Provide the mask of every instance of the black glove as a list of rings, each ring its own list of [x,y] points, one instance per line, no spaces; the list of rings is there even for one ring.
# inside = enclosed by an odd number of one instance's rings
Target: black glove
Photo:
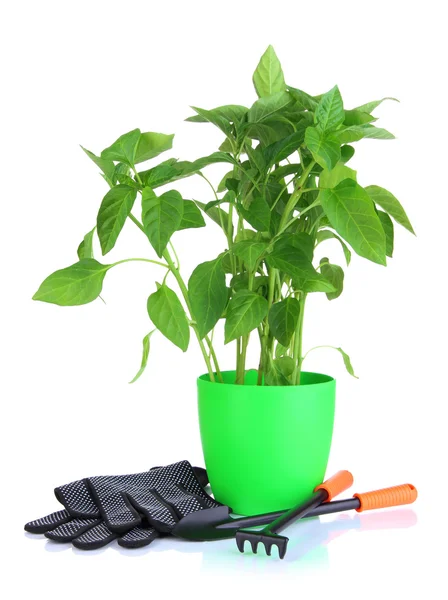
[[[158,532],[169,533],[181,518],[191,513],[202,509],[221,506],[204,491],[193,469],[188,461],[182,461],[165,467],[155,468],[147,472],[121,476],[92,477],[85,480],[88,487],[105,523],[110,530],[117,533],[126,532],[142,523],[142,515]]]
[[[133,514],[133,521],[140,525],[126,527],[122,525],[120,530],[124,535],[119,535],[116,530],[112,531],[104,522],[100,512],[89,490],[89,480],[78,480],[55,489],[55,495],[66,509],[25,524],[25,530],[31,533],[44,533],[48,538],[58,542],[72,542],[75,547],[85,550],[99,548],[116,539],[121,546],[131,548],[146,546],[159,536],[159,532],[142,516]],[[205,470],[197,467],[193,468],[187,461],[166,467],[158,467],[151,470],[159,472],[152,477],[158,480],[160,487],[161,482],[172,492],[171,486],[176,485],[177,477],[181,486],[186,482],[189,487],[197,491],[207,499],[217,505],[201,488],[209,483]],[[107,480],[108,483],[113,482],[113,497],[120,494],[118,480],[141,478],[149,473],[143,473],[139,475],[91,478],[95,480]],[[161,501],[170,503],[163,496],[163,490],[161,490]],[[108,498],[103,495],[103,502],[109,503]],[[196,511],[198,505],[194,503]]]
[[[38,534],[44,533],[46,537],[54,541],[62,543],[72,542],[75,547],[84,550],[90,550],[102,547],[116,539],[121,546],[129,548],[134,548],[146,546],[159,536],[156,530],[145,523],[121,536],[111,531],[105,524],[93,500],[84,480],[79,480],[55,489],[56,497],[67,509],[58,511],[40,519],[25,524],[25,530],[31,533]]]

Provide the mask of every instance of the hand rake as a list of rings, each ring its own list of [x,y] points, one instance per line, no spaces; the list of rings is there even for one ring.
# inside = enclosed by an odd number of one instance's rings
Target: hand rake
[[[348,489],[353,483],[353,477],[349,471],[340,471],[320,485],[316,487],[312,495],[309,499],[286,512],[260,531],[251,531],[244,528],[236,532],[236,541],[239,551],[244,553],[244,543],[249,540],[253,553],[257,553],[258,545],[261,541],[264,545],[268,556],[270,556],[273,544],[278,547],[279,557],[283,559],[287,551],[288,538],[277,534],[292,523],[308,514],[312,510],[321,504],[330,500],[335,496]]]

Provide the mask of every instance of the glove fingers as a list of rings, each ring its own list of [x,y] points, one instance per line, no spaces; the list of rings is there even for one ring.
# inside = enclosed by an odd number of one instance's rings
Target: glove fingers
[[[25,524],[24,529],[28,532],[36,534],[40,534],[45,533],[71,520],[72,518],[67,510],[62,510],[50,514],[42,518],[29,522]]]
[[[111,531],[103,521],[100,522],[72,540],[72,544],[77,548],[83,550],[92,550],[100,548],[107,545],[118,537],[118,534]]]
[[[73,517],[88,518],[100,518],[100,513],[96,504],[86,484],[85,480],[78,480],[55,488],[54,492],[58,500],[70,513]]]
[[[131,530],[118,538],[118,544],[123,547],[128,548],[138,548],[143,547],[148,545],[155,539],[160,536],[158,532],[152,527],[136,527]]]
[[[158,494],[156,490],[151,490],[147,489],[136,492],[131,496],[129,496],[129,500],[138,512],[144,515],[151,526],[163,533],[170,533],[172,529],[179,520],[179,516],[174,507]]]
[[[85,480],[93,497],[107,526],[113,531],[117,533],[129,530],[141,524],[141,516],[130,503],[123,489],[122,483],[127,477],[115,476],[117,477],[95,477]],[[110,484],[112,479],[113,485]]]
[[[52,530],[45,533],[46,538],[62,543],[70,542],[83,533],[94,526],[100,523],[100,519],[81,519],[75,518],[67,522]]]
[[[164,499],[172,505],[180,518],[182,518],[187,515],[202,509],[209,508],[215,504],[211,504],[208,497],[203,497],[200,495],[196,495],[188,491],[182,486],[182,485],[178,484],[173,486],[164,496]]]

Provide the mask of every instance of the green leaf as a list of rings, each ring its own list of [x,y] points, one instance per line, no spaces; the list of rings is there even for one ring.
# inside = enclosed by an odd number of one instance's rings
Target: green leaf
[[[258,240],[260,239],[257,232],[251,229],[246,228],[242,228],[236,233],[234,241],[237,243],[243,241],[250,240],[254,240],[254,239]]]
[[[344,364],[347,371],[350,375],[358,379],[359,378],[355,375],[351,362],[350,357],[339,347],[333,349],[337,350],[340,353],[343,359]]]
[[[282,345],[283,344],[277,343],[275,353],[275,358],[278,359],[282,357],[288,353],[289,349],[290,348]]]
[[[237,164],[235,160],[229,153],[223,152],[215,152],[203,158],[198,159],[193,162],[194,167],[196,170],[200,170],[206,166],[212,164],[219,163],[223,162],[233,164]]]
[[[245,152],[247,153],[249,160],[251,164],[258,172],[263,173],[266,168],[266,162],[261,145],[257,146],[254,150],[250,145],[246,144],[245,148]]]
[[[175,292],[164,284],[159,287],[157,291],[149,296],[147,303],[147,310],[150,318],[156,327],[163,335],[184,352],[188,349],[190,334],[189,323],[183,307]]]
[[[289,248],[291,247],[295,248],[300,251],[308,258],[310,262],[313,260],[314,250],[314,245],[313,238],[308,234],[304,232],[298,232],[296,233],[283,233],[279,238],[275,245],[275,249],[278,250],[285,247]]]
[[[107,254],[114,246],[127,218],[131,212],[137,193],[137,189],[121,184],[110,189],[104,197],[99,210],[97,218],[97,229],[103,255]]]
[[[212,108],[210,112],[219,116],[230,122],[237,123],[241,121],[244,117],[248,111],[248,108],[240,105],[224,105],[213,109]],[[185,120],[189,122],[206,123],[210,120],[199,114],[193,116],[186,119]]]
[[[394,226],[392,221],[388,214],[382,211],[378,210],[377,213],[383,227],[385,233],[386,239],[386,254],[389,258],[393,256],[394,244]]]
[[[260,141],[263,146],[267,146],[280,140],[287,135],[283,130],[278,123],[267,121],[269,122],[257,123],[247,123],[244,129],[246,137]]]
[[[219,207],[215,206],[210,208],[206,211],[206,204],[195,200],[195,204],[210,218],[217,224],[224,227],[224,231],[227,232],[229,224],[229,214],[225,211]]]
[[[131,384],[138,380],[143,373],[147,365],[150,348],[150,339],[153,334],[157,329],[154,329],[144,337],[142,343],[143,347],[141,365],[139,370],[134,377],[129,383]]]
[[[334,286],[315,270],[310,260],[293,246],[286,245],[279,247],[275,244],[273,252],[265,259],[270,267],[277,268],[293,278],[295,287],[305,292],[335,292]]]
[[[353,179],[355,182],[357,177],[357,172],[341,163],[337,163],[331,171],[325,168],[322,171],[319,176],[319,187],[324,188],[331,188],[336,187],[339,183],[345,179]]]
[[[277,367],[283,374],[286,378],[287,377],[291,376],[294,370],[295,366],[295,362],[293,358],[289,356],[284,356],[274,360],[274,363]]]
[[[381,187],[374,185],[364,188],[374,203],[386,211],[396,222],[400,224],[406,229],[412,233],[415,234],[412,226],[403,207],[395,196],[387,190]]]
[[[166,192],[158,197],[150,187],[144,187],[142,194],[142,220],[146,235],[157,254],[161,257],[173,233],[178,230],[183,218],[184,202],[179,192],[172,190]]]
[[[248,113],[248,123],[259,123],[268,119],[278,112],[282,110],[292,102],[291,96],[287,92],[283,91],[284,92],[279,92],[272,95],[260,98],[253,104]]]
[[[227,315],[225,325],[225,344],[247,334],[258,326],[267,314],[268,310],[268,303],[265,298],[255,293],[248,290],[241,290],[234,295],[230,301],[227,311]]]
[[[316,235],[316,240],[317,244],[329,239],[336,239],[341,244],[344,254],[346,261],[347,267],[350,263],[351,259],[351,252],[350,250],[343,240],[332,231],[327,229],[319,230]]]
[[[232,137],[232,126],[228,119],[222,116],[219,111],[215,110],[207,110],[192,106],[191,107],[194,111],[207,122],[211,123],[217,127],[228,137]]]
[[[248,223],[258,231],[269,231],[271,212],[268,204],[261,194],[255,193],[252,201],[248,208],[244,208],[241,204],[238,209],[244,217]]]
[[[265,374],[264,381],[265,386],[287,386],[292,385],[284,373],[281,367],[282,365],[277,362],[279,361],[270,361],[270,363]],[[288,356],[284,358],[289,358]]]
[[[341,294],[343,290],[344,272],[342,268],[337,265],[330,264],[328,258],[322,258],[320,262],[320,270],[322,274],[327,280],[331,282],[334,287],[336,291],[334,292],[330,292],[326,294],[328,299],[331,300],[338,298]]]
[[[368,124],[349,127],[340,129],[336,133],[339,142],[345,144],[358,141],[365,138],[376,139],[395,139],[394,135],[386,130]]]
[[[235,193],[232,189],[225,194],[223,198],[208,202],[205,206],[205,212],[207,212],[213,208],[221,205],[225,203],[234,204],[235,202]]]
[[[355,153],[355,149],[351,146],[349,145],[345,145],[341,147],[341,162],[346,163],[352,158]]]
[[[298,300],[292,297],[289,297],[284,300],[274,303],[269,311],[268,320],[270,330],[278,341],[284,346],[289,346],[292,337],[296,329],[300,313],[300,304]]]
[[[308,127],[305,134],[305,143],[311,152],[315,161],[324,168],[331,169],[337,164],[341,157],[340,150],[340,144],[337,137],[333,134],[324,133],[319,131],[313,127]]]
[[[234,150],[233,143],[227,136],[218,148],[218,150],[227,153],[232,153]]]
[[[343,123],[345,114],[344,115],[343,102],[338,86],[334,86],[329,92],[323,94],[317,107],[315,113],[315,119],[314,119],[318,129],[323,132],[327,132],[332,131]]]
[[[141,190],[142,186],[131,177],[129,175],[122,173],[116,173],[116,178],[120,184],[122,184],[132,188],[136,190]]]
[[[383,102],[387,100],[390,100],[398,102],[400,101],[395,98],[390,97],[386,97],[382,99],[377,101],[373,101],[357,107],[356,108],[355,110],[360,111],[367,113],[370,113]]]
[[[64,306],[74,306],[86,304],[93,301],[100,295],[104,278],[106,273],[113,265],[104,265],[91,258],[86,258],[66,268],[57,271],[53,273],[44,280],[37,291],[33,296],[33,300],[36,300]]]
[[[289,86],[286,87],[295,101],[306,110],[315,111],[319,103],[314,97],[299,89]]]
[[[227,183],[227,179],[232,179],[233,174],[233,170],[227,172],[222,179],[218,185],[217,190],[218,193],[221,193],[227,190],[228,190]]]
[[[222,264],[222,258],[218,257],[217,259],[203,263],[197,266],[190,278],[188,284],[188,292],[193,316],[197,324],[197,328],[201,339],[214,327],[222,315],[227,304],[228,296],[228,292],[225,280],[225,273]]]
[[[244,241],[240,241],[232,246],[232,252],[244,261],[247,269],[252,272],[255,270],[259,259],[268,247],[268,243],[255,240],[248,240]]]
[[[136,151],[134,163],[133,164],[144,162],[157,156],[163,152],[172,148],[174,134],[166,134],[151,132],[146,132],[141,134]]]
[[[181,222],[177,231],[186,229],[195,228],[205,227],[205,222],[199,209],[193,201],[189,200],[184,200],[183,209],[183,214]]]
[[[85,235],[82,241],[79,245],[77,250],[77,254],[79,259],[80,260],[88,258],[93,258],[93,238],[96,227],[95,227]]]
[[[98,157],[94,154],[82,146],[81,147],[86,154],[100,169],[104,174],[106,178],[110,185],[115,185],[114,173],[115,175],[115,165],[112,160],[109,160],[104,158]]]
[[[110,146],[101,152],[101,158],[110,160],[123,162],[130,166],[134,165],[136,156],[137,148],[141,135],[140,129],[135,129],[121,136]]]
[[[286,177],[290,175],[294,175],[302,173],[302,166],[298,163],[289,164],[283,165],[274,170],[270,174],[270,179],[276,181],[281,180]]]
[[[286,87],[282,67],[273,47],[270,45],[262,56],[253,75],[253,83],[258,96],[261,97],[270,96],[276,93],[285,91]]]
[[[182,177],[185,177],[191,175],[200,171],[205,167],[212,164],[223,162],[228,163],[235,164],[235,159],[231,155],[226,152],[215,152],[208,156],[204,157],[198,159],[193,162],[187,161],[178,162],[176,166],[180,173]]]
[[[356,109],[351,110],[345,110],[345,117],[343,122],[345,126],[361,125],[372,122],[378,120],[370,114]]]
[[[322,190],[319,195],[320,203],[332,226],[352,247],[359,255],[379,264],[386,265],[386,243],[384,231],[375,210],[373,202],[365,190],[353,180],[347,178],[332,189]]]
[[[153,168],[139,173],[140,178],[144,187],[150,187],[154,189],[172,181],[178,178],[179,173],[179,169],[172,164],[162,164],[158,165]]]
[[[265,161],[269,167],[284,160],[299,148],[305,138],[303,130],[294,133],[283,139],[268,146],[264,151]]]

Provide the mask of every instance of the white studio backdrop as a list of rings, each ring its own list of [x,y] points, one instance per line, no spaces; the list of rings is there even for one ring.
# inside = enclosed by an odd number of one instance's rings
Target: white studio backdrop
[[[3,77],[0,156],[3,169],[1,246],[2,266],[1,323],[2,345],[2,514],[7,515],[7,539],[1,550],[8,573],[2,584],[10,597],[56,598],[69,577],[66,599],[77,598],[80,586],[88,599],[101,592],[104,597],[150,593],[149,579],[157,572],[162,582],[177,574],[194,586],[209,581],[215,596],[224,598],[225,589],[213,589],[224,574],[262,595],[272,588],[303,592],[350,578],[352,593],[375,594],[387,583],[389,591],[437,591],[441,585],[437,539],[441,536],[446,452],[446,285],[445,276],[447,201],[445,174],[447,128],[445,110],[447,93],[445,20],[442,2],[277,2],[148,2],[82,1],[65,3],[20,1],[4,6],[0,37]],[[141,339],[150,330],[145,301],[163,275],[152,265],[133,263],[117,267],[106,277],[101,300],[83,307],[62,308],[31,301],[32,295],[48,273],[76,262],[76,246],[95,223],[97,209],[108,188],[78,144],[97,153],[131,128],[176,134],[173,150],[165,155],[188,161],[213,152],[222,138],[212,126],[184,122],[192,105],[208,108],[231,103],[250,105],[255,99],[250,77],[267,45],[273,43],[289,82],[316,95],[338,83],[347,108],[388,95],[401,99],[378,107],[379,125],[396,133],[396,141],[359,141],[353,163],[361,185],[378,184],[391,190],[405,206],[418,237],[396,226],[395,255],[386,269],[355,256],[346,272],[344,295],[330,304],[322,293],[310,299],[306,314],[305,348],[321,344],[340,346],[350,354],[359,381],[346,374],[339,356],[326,349],[311,353],[306,369],[331,373],[338,381],[337,417],[329,473],[344,467],[353,471],[358,492],[410,481],[420,489],[419,502],[400,518],[419,522],[412,527],[388,527],[383,522],[367,536],[347,534],[325,548],[319,545],[305,558],[283,563],[237,556],[227,545],[171,545],[127,555],[111,548],[89,556],[25,537],[22,530],[24,522],[57,509],[52,487],[90,474],[132,472],[182,459],[202,464],[196,409],[195,378],[206,369],[193,339],[186,355],[159,335],[153,337],[148,368],[137,384],[127,384],[141,364]],[[199,262],[214,258],[226,245],[213,222],[207,228],[176,233],[174,240],[185,279]],[[129,223],[107,260],[149,255],[149,246]],[[185,198],[210,201],[210,189],[197,177],[176,185]],[[222,368],[233,368],[234,348],[218,345]],[[325,250],[336,262],[344,260],[339,247],[328,243]],[[217,182],[226,167],[210,166],[206,174]],[[353,597],[342,583],[335,597]],[[256,346],[251,347],[248,364],[256,367]],[[310,528],[307,535],[311,542],[320,533]]]

